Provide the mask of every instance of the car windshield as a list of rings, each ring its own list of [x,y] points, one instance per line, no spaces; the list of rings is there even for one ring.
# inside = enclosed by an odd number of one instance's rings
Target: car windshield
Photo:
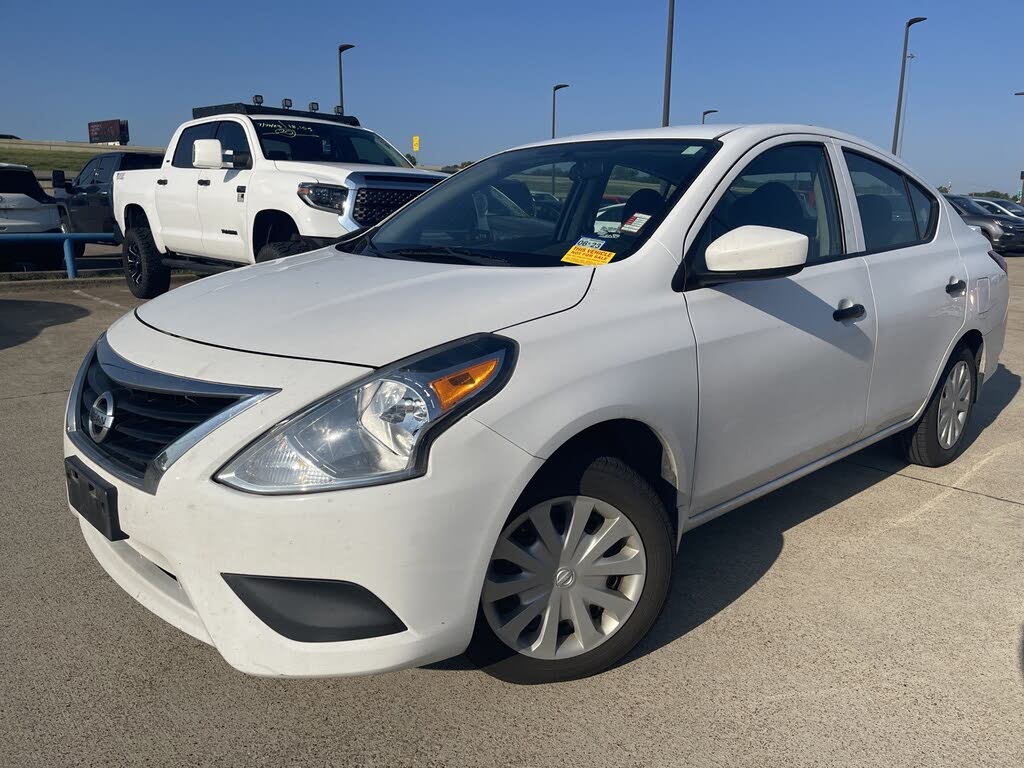
[[[949,198],[966,213],[970,215],[991,216],[990,212],[986,210],[973,200],[967,197],[959,196]]]
[[[509,151],[472,165],[418,198],[374,232],[338,247],[375,256],[507,266],[554,266],[602,264],[626,258],[645,241],[719,148],[718,142],[686,139],[629,140],[564,143]],[[623,203],[613,212],[606,212],[610,201]]]
[[[27,169],[0,169],[0,194],[21,194],[39,202],[47,203],[51,199],[44,191],[32,172]]]
[[[264,158],[277,161],[355,163],[407,168],[411,166],[405,158],[385,141],[372,132],[347,126],[322,122],[266,118],[254,118],[253,122]]]

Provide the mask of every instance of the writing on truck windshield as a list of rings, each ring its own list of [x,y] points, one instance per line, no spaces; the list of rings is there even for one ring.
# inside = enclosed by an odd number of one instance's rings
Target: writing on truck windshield
[[[371,132],[337,124],[283,119],[255,118],[253,121],[264,158],[277,161],[357,163],[407,168],[411,166],[405,158],[379,137]]]

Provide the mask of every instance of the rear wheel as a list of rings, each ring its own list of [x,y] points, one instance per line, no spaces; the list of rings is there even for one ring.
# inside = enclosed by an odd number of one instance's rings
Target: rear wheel
[[[139,298],[152,298],[166,292],[170,284],[170,269],[161,262],[163,257],[156,245],[148,228],[139,227],[130,229],[125,236],[122,248],[122,261],[127,284],[133,295]]]
[[[672,530],[664,508],[651,486],[619,459],[604,457],[591,462],[579,472],[559,471],[524,497],[505,525],[493,550],[481,597],[477,629],[468,654],[492,675],[511,682],[531,684],[582,678],[605,670],[629,652],[649,630],[662,609],[669,588],[673,562]]]
[[[960,345],[954,352],[944,370],[937,387],[923,415],[915,425],[902,434],[902,441],[905,457],[911,463],[933,467],[945,465],[957,458],[965,447],[964,439],[972,410],[977,383],[977,366],[974,354],[966,345]]]

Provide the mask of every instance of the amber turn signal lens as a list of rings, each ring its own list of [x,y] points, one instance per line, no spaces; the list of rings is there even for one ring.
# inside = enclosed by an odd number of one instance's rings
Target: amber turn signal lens
[[[499,358],[494,358],[474,364],[468,367],[435,380],[429,384],[437,396],[443,412],[447,411],[485,385],[495,374],[498,369],[499,363]]]

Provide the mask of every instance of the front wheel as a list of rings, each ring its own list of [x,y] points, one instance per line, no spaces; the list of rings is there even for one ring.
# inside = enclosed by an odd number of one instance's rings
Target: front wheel
[[[170,285],[170,269],[162,263],[163,258],[154,241],[148,228],[131,228],[126,234],[122,247],[122,262],[128,288],[135,297],[149,299],[166,292]]]
[[[673,533],[664,507],[650,485],[620,460],[606,457],[593,460],[580,472],[552,472],[550,479],[524,497],[506,523],[493,550],[482,592],[477,629],[468,654],[493,676],[523,685],[583,678],[604,671],[623,657],[645,636],[662,609],[670,585],[673,563]]]
[[[316,249],[316,246],[300,238],[300,239],[278,242],[270,242],[261,247],[255,256],[255,263],[261,263],[300,254]]]
[[[902,440],[905,457],[911,463],[932,467],[942,466],[955,460],[965,448],[964,440],[973,407],[977,384],[977,366],[975,356],[966,345],[960,345],[954,352],[944,370],[937,387],[922,416],[916,424],[903,433]]]

